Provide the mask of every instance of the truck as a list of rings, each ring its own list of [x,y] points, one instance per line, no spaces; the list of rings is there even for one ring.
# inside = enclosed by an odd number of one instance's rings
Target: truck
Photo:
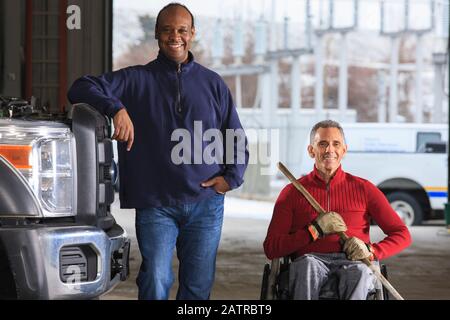
[[[344,171],[371,181],[384,193],[393,208],[408,226],[421,224],[426,220],[443,218],[444,206],[447,201],[447,183],[448,162],[447,158],[448,124],[387,123],[343,123],[342,125],[348,150],[342,161]],[[303,175],[309,172],[313,164],[312,159],[305,153],[301,163],[301,171]],[[307,144],[309,144],[309,137],[307,137]]]
[[[54,114],[37,109],[32,103],[16,98],[0,97],[0,299],[95,299],[108,292],[129,276],[129,262],[130,240],[125,230],[117,224],[111,213],[111,205],[114,200],[114,185],[117,175],[113,154],[109,119],[99,113],[89,105],[81,104],[73,106],[71,112],[66,114]]]

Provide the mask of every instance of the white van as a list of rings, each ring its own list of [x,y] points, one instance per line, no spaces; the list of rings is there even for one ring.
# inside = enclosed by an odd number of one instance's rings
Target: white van
[[[350,123],[352,124],[341,124],[344,130],[348,151],[342,162],[344,171],[369,180],[377,186],[387,197],[392,206],[401,217],[407,225],[419,225],[424,220],[442,217],[444,205],[447,201],[447,160],[448,124],[439,124]],[[301,173],[306,175],[311,169],[314,161],[305,153],[301,167]],[[305,149],[310,140],[308,136]]]

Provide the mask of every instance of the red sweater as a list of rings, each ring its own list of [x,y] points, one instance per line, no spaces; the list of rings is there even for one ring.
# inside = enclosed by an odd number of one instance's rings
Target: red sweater
[[[370,217],[374,220],[387,236],[381,242],[372,244],[376,258],[380,260],[400,252],[411,244],[411,237],[407,227],[391,207],[383,193],[369,181],[346,173],[339,167],[334,176],[327,185],[320,175],[316,168],[309,174],[298,180],[320,204],[325,210],[338,212],[344,220],[348,229],[346,233],[349,237],[354,236],[362,240],[366,243],[370,243],[369,231],[370,227]],[[295,257],[312,252],[323,253],[342,252],[342,247],[339,240],[339,236],[335,234],[324,237],[313,242],[307,228],[312,221],[317,218],[318,214],[304,197],[293,185],[289,184],[281,192],[275,204],[273,215],[264,244],[265,255],[270,259],[291,255]]]

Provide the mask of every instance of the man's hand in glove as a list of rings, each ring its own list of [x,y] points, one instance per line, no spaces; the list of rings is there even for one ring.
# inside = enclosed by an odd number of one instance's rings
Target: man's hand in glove
[[[326,235],[332,234],[334,233],[345,232],[347,229],[346,225],[340,214],[333,212],[328,212],[321,216],[312,222],[308,229],[314,241]]]
[[[360,239],[356,237],[352,237],[347,240],[346,240],[344,244],[343,249],[346,254],[348,259],[353,261],[360,260],[367,258],[370,260],[374,260],[374,256],[371,250],[371,247],[365,243]]]

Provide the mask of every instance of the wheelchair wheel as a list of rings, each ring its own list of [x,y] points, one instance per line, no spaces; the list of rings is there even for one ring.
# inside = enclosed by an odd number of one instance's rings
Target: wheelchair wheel
[[[271,271],[270,264],[265,264],[263,274],[261,288],[260,300],[268,300],[267,293],[268,295],[268,283],[270,272]]]
[[[385,264],[382,264],[380,268],[381,274],[388,280],[387,268]],[[384,300],[388,300],[390,299],[389,295],[389,291],[383,286],[383,298]]]

